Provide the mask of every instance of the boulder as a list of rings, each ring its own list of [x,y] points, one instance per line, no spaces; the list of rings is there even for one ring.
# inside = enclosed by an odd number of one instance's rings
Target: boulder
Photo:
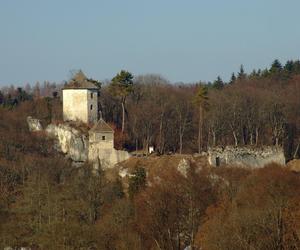
[[[34,132],[37,131],[42,131],[43,129],[43,128],[39,119],[31,118],[33,117],[29,116],[27,118],[27,123],[30,131]]]

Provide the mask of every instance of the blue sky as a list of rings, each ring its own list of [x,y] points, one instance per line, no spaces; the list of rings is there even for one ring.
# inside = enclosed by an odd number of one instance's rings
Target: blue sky
[[[183,81],[189,82],[214,80],[218,75],[226,79],[243,64],[247,72],[255,68],[266,68],[276,57],[283,62],[289,59],[300,59],[300,33],[299,20],[300,0],[294,0],[152,0],[81,0],[0,0],[0,85],[33,83],[45,80],[61,82],[70,76],[70,70],[81,69],[89,76],[99,80],[109,79],[122,69],[130,70],[134,75],[150,73],[160,74],[173,82]]]

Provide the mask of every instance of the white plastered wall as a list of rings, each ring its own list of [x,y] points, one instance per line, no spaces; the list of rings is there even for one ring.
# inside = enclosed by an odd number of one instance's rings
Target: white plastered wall
[[[97,92],[96,90],[80,89],[63,89],[63,115],[64,121],[74,121],[78,120],[84,122],[84,123],[95,122],[97,121],[98,109]],[[94,95],[91,98],[91,92]]]

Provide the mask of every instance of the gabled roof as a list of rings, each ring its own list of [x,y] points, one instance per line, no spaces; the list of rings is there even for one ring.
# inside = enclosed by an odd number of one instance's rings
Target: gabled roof
[[[64,87],[63,89],[98,89],[98,88],[95,84],[88,80],[84,73],[80,70]]]
[[[114,133],[114,131],[101,117],[98,122],[90,129],[90,132],[109,132]]]

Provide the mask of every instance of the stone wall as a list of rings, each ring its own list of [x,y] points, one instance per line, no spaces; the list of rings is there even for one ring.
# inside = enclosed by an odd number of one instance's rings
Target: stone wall
[[[254,168],[259,168],[265,166],[265,165],[273,162],[278,164],[285,165],[285,158],[283,149],[279,147],[275,147],[267,146],[259,148],[249,147],[234,147],[228,146],[224,148],[219,147],[208,149],[208,160],[210,165],[214,166],[221,165],[219,166],[225,165],[229,165],[246,166]]]
[[[63,89],[63,115],[64,121],[74,121],[78,120],[87,123],[92,122],[96,122],[98,117],[98,103],[97,98],[98,100],[97,92],[96,90],[80,89]]]
[[[130,155],[127,151],[117,150],[111,147],[110,148],[106,147],[103,147],[103,142],[98,142],[100,143],[91,143],[89,146],[88,159],[91,163],[92,161],[97,168],[100,164],[102,168],[109,168],[122,161],[126,160],[131,157],[130,156]]]

